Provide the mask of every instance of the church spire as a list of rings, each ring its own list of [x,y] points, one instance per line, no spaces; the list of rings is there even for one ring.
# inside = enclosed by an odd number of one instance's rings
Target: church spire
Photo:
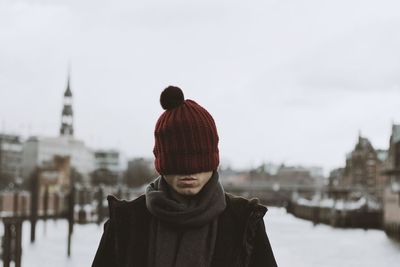
[[[64,97],[72,97],[72,93],[70,87],[70,74],[68,74],[67,86],[66,90],[64,94]]]
[[[60,135],[63,136],[73,136],[73,120],[72,99],[72,92],[70,86],[70,72],[69,70],[67,82],[67,87],[64,93],[64,100],[62,114],[61,120]]]

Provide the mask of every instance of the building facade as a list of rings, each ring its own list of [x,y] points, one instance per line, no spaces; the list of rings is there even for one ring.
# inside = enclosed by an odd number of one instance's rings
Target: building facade
[[[359,135],[357,143],[354,148],[346,157],[346,164],[343,172],[343,176],[342,180],[339,184],[340,186],[349,188],[356,191],[375,196],[380,200],[381,200],[386,181],[386,176],[382,173],[385,165],[386,157],[386,152],[383,150],[375,150],[374,148],[368,139]]]
[[[14,179],[19,179],[21,176],[22,150],[23,146],[19,136],[15,135],[0,134],[0,177],[6,177]]]
[[[95,160],[95,169],[106,169],[114,173],[119,174],[120,174],[122,170],[121,168],[120,155],[119,151],[115,150],[98,150],[94,152]]]
[[[333,189],[339,187],[343,182],[343,180],[344,168],[338,168],[331,170],[328,179],[328,185],[330,189]]]
[[[383,203],[384,209],[384,228],[387,234],[396,238],[400,240],[400,125],[392,125],[392,131],[389,144],[389,150],[386,169],[386,173],[388,178],[388,182],[384,192],[384,199]]]
[[[91,180],[92,184],[96,185],[100,184],[107,185],[115,185],[121,182],[122,176],[122,172],[120,155],[119,151],[115,150],[98,150],[94,153],[95,161],[95,171],[91,175]]]
[[[28,178],[36,167],[45,164],[45,163],[53,160],[54,156],[69,156],[71,160],[71,167],[75,168],[84,178],[88,179],[89,175],[95,168],[94,154],[90,149],[86,147],[84,143],[69,136],[61,136],[59,137],[30,137],[23,145],[23,151],[22,162],[23,170],[22,174],[24,179]]]

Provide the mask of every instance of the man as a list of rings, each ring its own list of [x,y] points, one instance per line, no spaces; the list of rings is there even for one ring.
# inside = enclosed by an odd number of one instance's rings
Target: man
[[[132,201],[118,200],[112,196],[108,196],[110,215],[104,226],[104,231],[92,267],[116,266],[161,267],[268,267],[277,266],[265,229],[263,218],[267,208],[259,204],[257,200],[249,200],[226,193],[220,183],[217,169],[219,165],[218,135],[215,123],[211,115],[202,107],[192,100],[185,100],[182,90],[171,85],[161,93],[160,102],[165,111],[158,119],[155,130],[155,144],[154,148],[155,166],[160,176],[147,186],[145,194]]]

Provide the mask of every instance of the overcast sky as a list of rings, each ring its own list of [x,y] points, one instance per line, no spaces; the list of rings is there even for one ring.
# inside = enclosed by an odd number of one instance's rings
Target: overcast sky
[[[1,130],[10,133],[18,133],[25,137],[29,135],[58,136],[62,104],[62,95],[66,85],[68,65],[71,64],[71,81],[74,103],[76,137],[83,140],[92,148],[118,148],[127,155],[152,157],[154,127],[157,119],[163,111],[159,103],[160,92],[168,85],[176,85],[182,88],[187,98],[195,100],[212,114],[217,124],[220,138],[220,154],[223,163],[239,168],[258,165],[262,161],[289,164],[320,165],[327,170],[344,165],[345,155],[354,147],[359,131],[377,148],[387,148],[390,134],[392,121],[400,123],[400,2],[396,0],[334,0],[296,0],[224,1],[212,0],[190,1],[150,1],[60,0],[36,1],[0,0],[0,114]]]

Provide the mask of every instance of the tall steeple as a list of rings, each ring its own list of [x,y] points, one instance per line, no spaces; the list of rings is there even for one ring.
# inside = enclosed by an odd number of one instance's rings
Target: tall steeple
[[[70,88],[70,71],[68,74],[67,87],[65,92],[64,95],[63,107],[61,120],[60,135],[63,136],[73,136],[73,131],[74,133],[73,126],[73,120],[72,99],[72,92]]]

